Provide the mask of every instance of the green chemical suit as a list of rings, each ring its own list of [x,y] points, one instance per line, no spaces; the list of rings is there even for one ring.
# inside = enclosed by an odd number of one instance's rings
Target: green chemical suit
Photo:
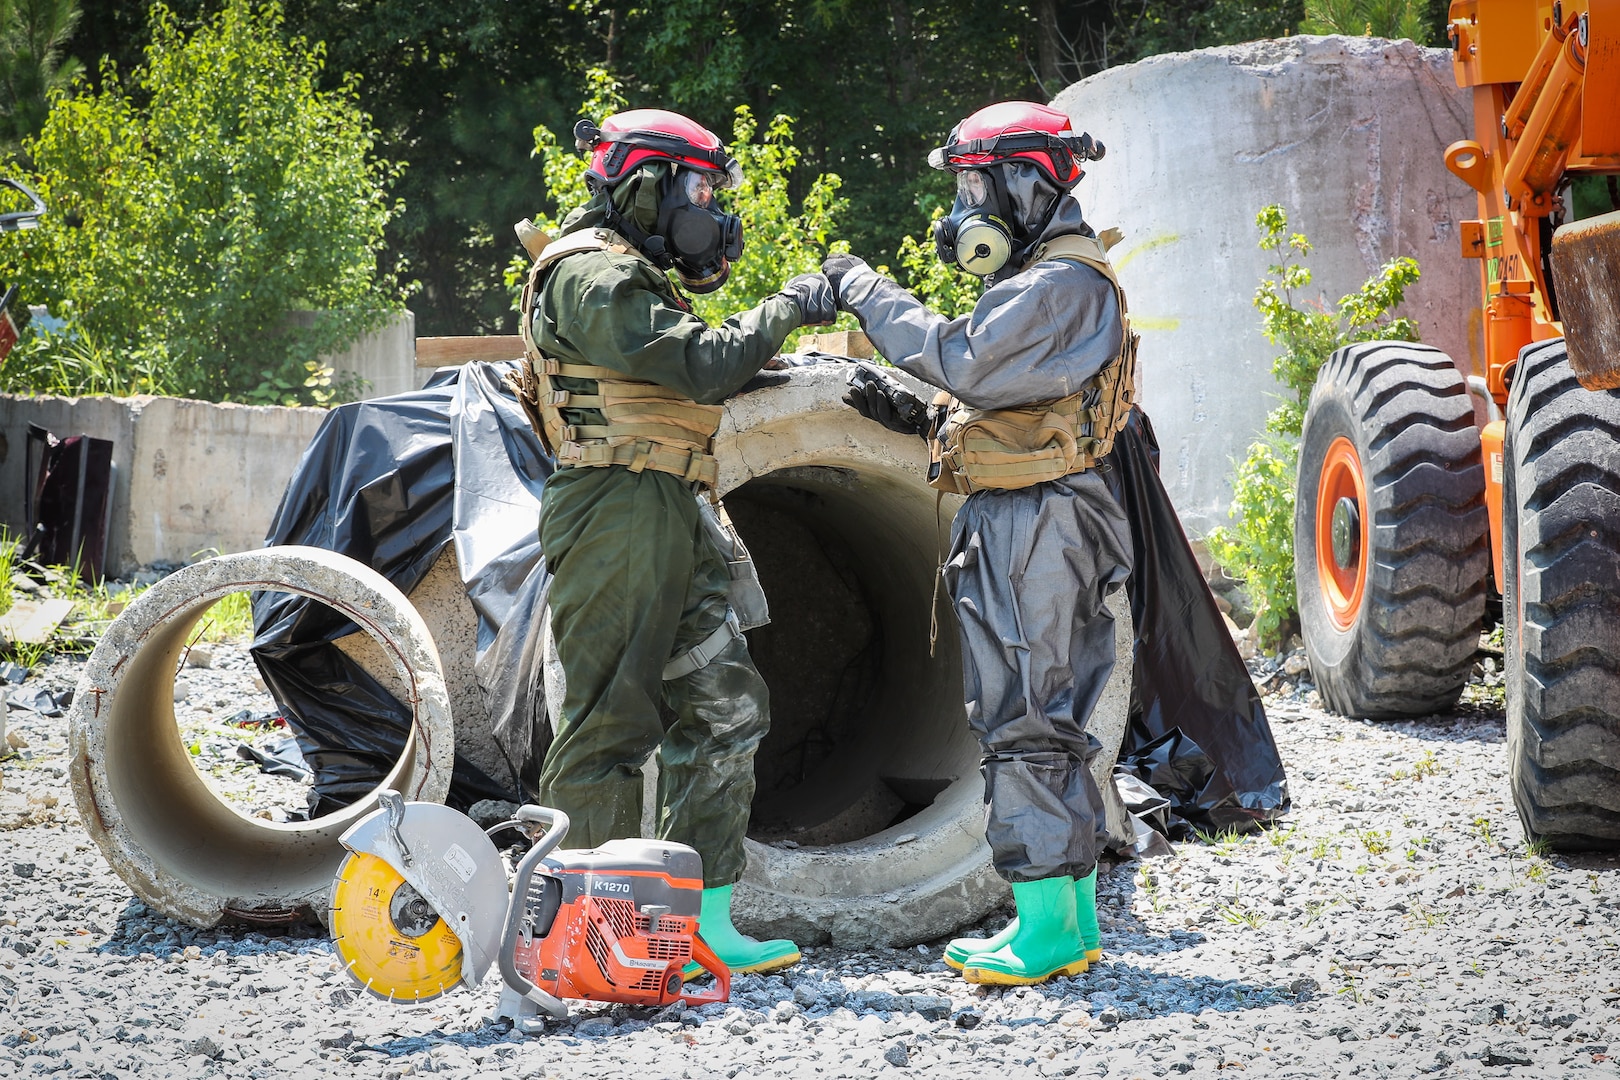
[[[744,872],[743,843],[754,789],[753,756],[769,725],[767,689],[738,633],[705,666],[665,681],[665,665],[714,637],[727,620],[728,567],[702,525],[693,482],[678,474],[617,464],[571,467],[562,461],[544,487],[540,541],[553,577],[549,595],[552,627],[566,681],[566,694],[540,780],[539,800],[571,816],[570,846],[585,847],[640,834],[643,763],[656,751],[659,771],[657,837],[695,847],[703,859],[705,887],[730,885]],[[694,315],[663,272],[632,251],[587,250],[560,258],[537,279],[529,328],[542,356],[561,365],[605,368],[705,405],[719,403],[760,370],[802,320],[798,303],[779,294],[713,328]],[[603,226],[600,197],[565,223],[563,235]],[[564,422],[582,429],[606,423],[600,410],[562,407]],[[563,378],[558,385],[594,401],[598,390],[590,379]],[[666,733],[659,714],[662,701],[677,718]]]

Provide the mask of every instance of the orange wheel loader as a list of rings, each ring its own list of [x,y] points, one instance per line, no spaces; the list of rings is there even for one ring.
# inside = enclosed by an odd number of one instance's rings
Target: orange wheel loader
[[[1297,601],[1312,672],[1326,705],[1349,716],[1392,719],[1445,711],[1455,704],[1474,664],[1488,602],[1501,595],[1511,787],[1527,836],[1563,850],[1620,846],[1620,0],[1453,0],[1448,31],[1457,83],[1472,92],[1474,137],[1449,146],[1444,163],[1478,195],[1479,219],[1460,223],[1462,256],[1480,262],[1482,371],[1430,347],[1397,342],[1365,342],[1335,352],[1318,375],[1304,422],[1296,494],[1295,541]]]

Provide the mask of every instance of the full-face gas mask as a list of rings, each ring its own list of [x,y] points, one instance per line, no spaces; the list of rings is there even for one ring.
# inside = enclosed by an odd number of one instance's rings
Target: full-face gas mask
[[[980,277],[991,276],[1010,264],[1021,264],[1038,241],[1065,191],[1029,162],[1009,161],[957,171],[957,196],[950,213],[934,223],[935,252],[942,261]]]
[[[743,251],[741,218],[721,211],[716,186],[725,182],[725,176],[685,166],[660,163],[644,167],[613,191],[609,224],[636,245],[638,249],[662,269],[673,269],[684,286],[692,292],[705,293],[719,289],[729,276],[731,264]]]
[[[684,286],[696,293],[711,292],[721,287],[729,276],[731,264],[743,253],[742,224],[739,216],[722,212],[718,202],[715,175],[688,167],[676,166],[672,176],[659,185],[663,191],[658,214],[658,229],[673,260],[673,265]]]

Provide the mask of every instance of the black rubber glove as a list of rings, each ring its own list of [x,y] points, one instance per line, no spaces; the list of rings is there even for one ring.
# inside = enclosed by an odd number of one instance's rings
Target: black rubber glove
[[[732,396],[740,396],[761,389],[778,386],[789,382],[791,378],[790,373],[779,371],[761,370],[741,386]]]
[[[901,384],[873,365],[857,362],[849,375],[850,388],[843,396],[844,402],[866,417],[897,433],[924,436],[929,429],[929,414],[925,404]]]
[[[844,276],[852,269],[866,265],[863,260],[848,254],[831,255],[823,261],[822,271],[828,280],[835,297],[842,307],[842,298],[841,287]]]
[[[781,294],[791,299],[798,305],[801,315],[801,325],[824,325],[834,322],[838,313],[835,295],[825,275],[818,273],[806,273],[792,278],[782,287]]]

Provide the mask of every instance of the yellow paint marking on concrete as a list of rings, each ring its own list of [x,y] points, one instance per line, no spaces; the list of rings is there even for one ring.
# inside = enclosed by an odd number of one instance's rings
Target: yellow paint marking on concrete
[[[1139,255],[1145,252],[1176,243],[1181,239],[1179,234],[1166,234],[1155,237],[1150,237],[1134,247],[1120,258],[1114,261],[1114,267],[1116,271],[1122,270]]]
[[[1180,325],[1179,317],[1164,317],[1144,316],[1132,314],[1130,318],[1132,329],[1140,331],[1171,331],[1179,329]]]

